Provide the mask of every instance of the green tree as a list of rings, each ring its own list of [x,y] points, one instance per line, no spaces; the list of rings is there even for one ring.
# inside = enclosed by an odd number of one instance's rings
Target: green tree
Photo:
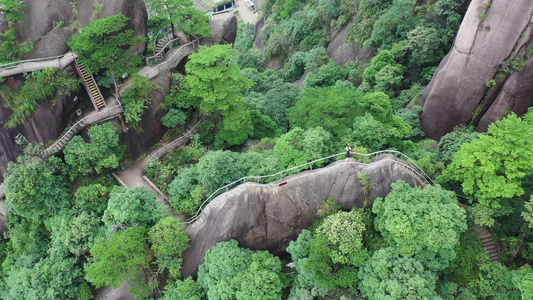
[[[188,246],[189,238],[185,229],[185,225],[180,220],[170,217],[162,219],[154,226],[149,230],[149,240],[152,245],[151,247],[159,267],[161,273],[164,269],[168,269],[170,274],[173,278],[177,278],[181,277],[180,269],[181,270],[182,259],[181,254]]]
[[[480,133],[476,132],[474,126],[469,126],[465,127],[456,127],[452,132],[448,133],[441,138],[438,143],[439,157],[444,163],[449,164],[453,161],[454,156],[461,148],[463,144],[468,143],[479,137]]]
[[[98,237],[101,222],[99,216],[92,215],[86,212],[81,212],[79,215],[72,216],[61,214],[57,215],[52,218],[47,220],[48,226],[51,230],[51,237],[50,249],[55,249],[52,251],[63,252],[69,252],[78,258],[88,253]]]
[[[178,174],[169,186],[169,199],[172,206],[177,213],[194,214],[202,202],[205,192],[205,188],[198,184],[198,173],[195,167],[185,168],[180,169]],[[197,192],[203,191],[203,193],[199,193]]]
[[[105,241],[97,243],[92,247],[91,252],[94,262],[86,266],[86,277],[94,286],[99,287],[110,285],[115,288],[127,281],[130,285],[130,292],[135,291],[139,291],[136,296],[145,296],[140,299],[147,297],[150,290],[146,289],[146,285],[141,274],[141,269],[148,268],[152,257],[148,246],[146,230],[144,227],[137,227],[113,234]]]
[[[221,187],[245,176],[245,171],[240,159],[238,153],[230,151],[223,151],[219,150],[217,151],[209,151],[201,158],[196,166],[196,169],[198,173],[198,180],[199,184],[207,188],[208,193],[212,193],[217,189]]]
[[[74,203],[77,210],[100,216],[106,208],[111,188],[105,186],[101,184],[92,184],[87,186],[82,186],[77,189],[75,194]]]
[[[166,286],[166,290],[162,300],[180,300],[184,299],[193,300],[202,300],[205,296],[201,288],[191,277],[187,277],[184,281],[178,280],[172,281]]]
[[[435,290],[437,277],[435,273],[428,271],[416,258],[402,256],[393,246],[376,251],[360,270],[358,274],[361,280],[359,287],[362,294],[370,299],[441,299],[437,294]]]
[[[132,85],[123,92],[121,100],[123,107],[126,124],[134,128],[137,132],[142,132],[143,130],[141,126],[142,117],[150,100],[148,93],[152,90],[163,91],[162,87],[152,82],[145,77],[135,73],[132,78]]]
[[[351,128],[354,118],[360,114],[360,103],[362,99],[361,94],[356,89],[329,87],[323,88],[309,88],[305,89],[303,98],[296,102],[295,106],[289,109],[289,119],[294,125],[305,129],[320,126],[337,136],[344,134],[347,129]]]
[[[206,252],[203,264],[199,266],[198,277],[198,282],[207,292],[207,298],[212,299],[280,299],[283,285],[280,275],[282,265],[280,260],[266,251],[252,251],[248,249],[239,248],[237,241],[232,240],[224,242],[220,242]]]
[[[332,135],[321,127],[311,128],[305,131],[299,127],[295,127],[290,131],[279,138],[274,148],[274,152],[280,157],[280,169],[282,170],[300,165],[322,157],[334,154],[334,147],[332,141]],[[298,172],[298,170],[294,170],[293,172]]]
[[[162,24],[166,26],[170,25],[174,35],[176,31],[175,26],[178,25],[178,31],[182,31],[195,37],[200,36],[205,37],[210,35],[212,31],[208,23],[209,17],[203,12],[196,9],[193,5],[193,1],[189,0],[147,0],[146,2],[151,10],[157,13],[157,17],[162,20]]]
[[[311,273],[314,281],[320,286],[326,287],[331,290],[340,287],[357,287],[358,278],[357,275],[357,268],[363,264],[368,257],[368,252],[363,247],[362,233],[365,229],[365,225],[362,220],[362,215],[360,211],[354,210],[350,212],[341,212],[328,216],[316,230],[313,241],[310,247],[308,260],[303,264],[302,268],[304,272]]]
[[[526,114],[522,119],[512,113],[505,118],[490,125],[487,133],[469,143],[463,144],[461,150],[455,154],[452,164],[444,171],[442,181],[455,180],[461,182],[464,193],[472,196],[482,204],[494,207],[500,207],[500,198],[510,198],[523,195],[524,191],[521,185],[523,177],[533,174],[533,169],[529,166],[533,165],[533,113]]]
[[[128,18],[121,14],[112,16],[92,22],[79,33],[72,36],[68,43],[71,50],[79,54],[78,59],[85,64],[87,71],[94,74],[102,70],[109,70],[113,76],[119,75],[127,71],[131,72],[132,68],[142,64],[142,57],[134,54],[130,49],[141,43],[145,42],[146,38],[141,36],[135,36],[134,31],[130,29],[124,30],[127,24]]]
[[[519,270],[515,271],[512,279],[515,286],[520,290],[521,294],[521,300],[533,300],[533,293],[532,295],[533,288],[533,270],[530,265],[526,265]]]
[[[412,131],[411,127],[403,121],[401,117],[394,115],[389,97],[382,92],[378,92],[365,95],[360,105],[361,110],[370,114],[373,118],[381,123],[384,129],[384,141],[389,146],[401,150],[409,147],[410,143],[403,141],[403,137],[410,135]],[[357,131],[357,128],[353,129]]]
[[[135,188],[123,187],[115,187],[110,194],[110,197],[107,208],[104,213],[103,220],[110,230],[114,225],[122,225],[127,227],[142,226],[149,228],[158,222],[162,217],[166,216],[167,212],[161,203],[156,201],[156,193],[145,186],[140,186]]]
[[[438,186],[427,186],[422,189],[418,187],[412,188],[405,182],[399,181],[392,184],[392,190],[385,199],[379,198],[375,200],[372,210],[377,216],[375,220],[375,227],[380,231],[387,241],[397,249],[398,253],[405,257],[413,257],[424,265],[426,269],[436,271],[442,270],[447,267],[456,254],[455,249],[459,242],[460,234],[467,229],[465,211],[457,205],[457,199],[454,193],[443,189]]]
[[[51,165],[41,158],[27,155],[22,155],[17,158],[17,163],[9,162],[8,167],[8,172],[5,178],[5,205],[10,214],[13,214],[34,220],[40,221],[70,206],[70,199],[68,181],[63,175],[55,173]]]
[[[242,76],[238,65],[230,62],[233,54],[232,45],[219,45],[210,47],[200,47],[199,51],[190,55],[189,61],[186,65],[187,77],[186,86],[189,91],[190,96],[199,98],[201,101],[199,106],[201,110],[210,115],[218,113],[224,116],[228,115],[233,107],[242,100],[242,93],[252,85],[251,81]]]
[[[367,41],[365,41],[365,48],[370,46],[371,42],[379,48],[386,48],[392,46],[393,43],[405,38],[409,31],[415,27],[417,23],[417,21],[413,13],[415,6],[415,2],[410,0],[393,0],[392,4],[378,20],[374,23],[372,31],[371,38]]]
[[[90,128],[88,132],[90,143],[85,142],[81,136],[75,136],[64,148],[65,161],[71,168],[71,179],[79,174],[86,175],[93,173],[101,174],[105,169],[112,169],[117,167],[123,155],[124,150],[119,144],[119,137],[113,124],[109,122],[99,125],[95,125]]]

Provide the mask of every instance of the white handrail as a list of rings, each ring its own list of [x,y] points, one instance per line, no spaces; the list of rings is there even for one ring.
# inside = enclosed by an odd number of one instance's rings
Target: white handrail
[[[171,142],[167,144],[159,149],[153,154],[152,155],[147,157],[147,160],[150,160],[156,158],[158,159],[164,155],[170,150],[175,149],[168,145],[170,145],[176,144],[179,140],[184,139],[187,141],[189,136],[196,128],[206,117],[205,114],[186,134],[175,139]],[[164,152],[165,153],[160,153],[160,152]]]
[[[107,119],[111,117],[115,117],[118,113],[119,115],[123,110],[121,104],[114,106],[107,109],[106,110],[89,115],[83,118],[70,127],[68,131],[64,134],[54,144],[47,148],[44,152],[45,156],[52,155],[49,152],[53,151],[53,148],[57,146],[68,134],[74,131],[80,129],[76,129],[77,125],[82,127],[89,124],[93,124]],[[103,118],[100,118],[100,115],[106,114],[107,112],[107,116]],[[117,108],[120,108],[115,112],[111,113],[112,109],[113,110]],[[86,121],[88,120],[96,117],[96,120],[92,121]],[[76,131],[74,134],[78,132]]]
[[[297,169],[308,166],[321,161],[328,160],[334,157],[338,160],[340,156],[346,154],[342,152],[299,165],[273,174],[260,176],[246,176],[230,183],[218,189],[205,199],[200,206],[196,214],[187,220],[186,224],[190,224],[198,219],[204,208],[213,198],[219,196],[219,192],[223,190],[229,191],[230,186],[232,188],[242,181],[244,184],[249,178],[251,182],[255,181],[259,182],[260,179],[267,178],[278,177],[283,178],[283,174],[295,169]],[[397,162],[405,166],[424,179],[427,183],[432,185],[434,184],[432,180],[411,158],[399,151],[393,150],[382,150],[366,154],[354,152],[351,154],[353,155],[363,156],[365,162],[367,157],[373,156],[377,156],[381,154],[398,154],[406,158],[408,163],[411,163],[415,166],[406,165],[400,162]]]
[[[25,73],[45,69],[46,67],[59,68],[63,68],[74,61],[77,56],[74,52],[69,51],[69,52],[59,56],[50,57],[25,60],[0,65],[0,76],[3,77],[12,75],[20,73]],[[16,70],[17,66],[21,68],[20,70]]]

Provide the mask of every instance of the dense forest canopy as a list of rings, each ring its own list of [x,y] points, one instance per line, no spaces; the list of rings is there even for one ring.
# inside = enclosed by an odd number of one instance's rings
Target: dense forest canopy
[[[161,123],[168,128],[168,136],[178,136],[200,113],[206,116],[188,143],[159,159],[148,159],[144,174],[169,198],[168,207],[156,200],[158,195],[149,187],[124,188],[110,175],[116,168],[127,168],[132,162],[125,159],[125,148],[112,121],[94,126],[71,139],[58,156],[42,157],[44,146],[19,139],[25,151],[16,161],[10,162],[4,179],[8,229],[0,239],[0,299],[92,299],[99,287],[129,285],[129,292],[137,299],[533,299],[533,236],[528,232],[533,225],[533,111],[521,116],[510,113],[481,134],[470,126],[458,127],[438,141],[426,139],[420,127],[418,100],[453,41],[470,0],[264,0],[258,11],[265,24],[255,36],[253,25],[240,21],[234,44],[202,46],[189,56],[184,70],[162,75],[172,84],[161,106]],[[385,149],[403,151],[437,183],[417,188],[398,180],[385,198],[365,199],[363,207],[344,209],[333,199],[324,199],[316,220],[286,247],[286,255],[276,256],[265,250],[254,251],[239,246],[236,240],[221,241],[207,251],[195,277],[182,276],[183,253],[189,246],[186,223],[172,216],[190,217],[196,213],[202,202],[219,188],[246,176],[268,175],[343,151],[351,145],[356,153],[368,153]],[[120,14],[92,22],[67,42],[99,79],[102,89],[117,90],[117,78],[138,72],[144,58],[129,50],[145,40],[126,28],[127,18]],[[7,125],[23,122],[43,100],[75,90],[79,82],[69,73],[48,69],[33,73],[18,91],[4,86],[0,92],[14,115]],[[166,25],[192,39],[211,35],[208,18],[188,0],[147,0],[149,42]],[[152,91],[165,92],[156,82],[135,74],[122,96],[125,122],[133,131],[141,131]],[[0,35],[0,61],[16,60],[32,49],[31,43],[13,44],[15,23],[23,19],[23,1],[0,0],[0,10],[9,23],[8,30]],[[374,54],[371,59],[338,64],[325,51],[332,37],[345,28],[346,43]],[[495,261],[475,232],[489,229],[499,261]],[[368,194],[373,185],[362,172],[356,180]],[[310,168],[306,166],[286,172],[285,176]],[[329,161],[314,163],[314,168],[325,166]],[[357,162],[357,155],[345,161]]]

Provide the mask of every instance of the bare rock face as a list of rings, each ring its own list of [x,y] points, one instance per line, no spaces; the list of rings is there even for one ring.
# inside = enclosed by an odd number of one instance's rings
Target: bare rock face
[[[265,185],[252,183],[243,184],[215,198],[205,209],[198,220],[186,228],[191,240],[191,247],[184,252],[183,273],[185,277],[196,273],[198,266],[202,263],[205,252],[218,242],[236,239],[240,246],[256,250],[267,250],[276,255],[283,254],[290,241],[295,240],[302,230],[309,227],[314,220],[324,200],[330,197],[347,210],[355,206],[362,207],[366,196],[357,178],[358,173],[365,173],[372,183],[372,189],[368,196],[372,199],[385,196],[391,191],[390,184],[398,180],[403,180],[413,186],[422,186],[426,183],[404,162],[390,155],[383,155],[378,157],[369,164],[356,163],[352,158],[348,164],[343,160],[317,170],[301,172],[274,183]]]
[[[2,123],[6,122],[11,113],[9,109],[4,108],[4,100],[0,97],[0,180],[2,180],[4,174],[7,170],[7,165],[9,161],[14,160],[22,153],[22,147],[15,143],[15,137],[20,134],[26,137],[29,141],[46,142],[57,137],[71,120],[75,121],[71,115],[78,102],[73,99],[77,99],[78,94],[74,93],[69,96],[58,96],[55,100],[41,104],[30,119],[29,117],[25,123],[14,128],[8,128],[1,125]]]
[[[346,27],[342,28],[330,42],[327,48],[327,53],[338,65],[343,66],[348,62],[353,61],[369,61],[373,57],[375,53],[375,49],[371,48],[364,49],[360,49],[352,43],[345,42],[346,32]]]
[[[235,15],[231,13],[224,13],[226,14],[217,15],[216,18],[209,20],[209,24],[212,29],[212,33],[210,36],[206,37],[201,40],[201,44],[207,46],[211,46],[221,44],[227,44],[234,43],[236,38],[237,32],[238,23],[237,19]]]
[[[35,50],[26,58],[37,58],[61,55],[68,51],[67,41],[76,31],[90,24],[91,20],[99,19],[115,15],[121,13],[129,18],[127,28],[134,30],[136,35],[146,36],[147,13],[144,1],[140,0],[127,0],[101,1],[102,6],[98,5],[99,1],[93,0],[76,1],[66,0],[26,0],[25,17],[24,22],[18,25],[17,30],[18,40],[22,42],[28,40],[35,43]],[[141,45],[136,51],[143,54],[146,45]]]
[[[468,9],[451,50],[440,64],[430,83],[426,88],[421,100],[424,108],[421,117],[422,128],[430,138],[437,139],[449,132],[457,125],[475,123],[481,119],[480,129],[486,128],[487,123],[503,117],[506,108],[510,108],[519,113],[524,113],[524,108],[532,104],[531,95],[524,97],[528,92],[522,88],[528,83],[529,71],[515,73],[507,85],[507,76],[503,69],[508,68],[511,61],[522,62],[527,55],[527,48],[531,40],[533,8],[533,2],[526,0],[473,0]],[[495,78],[495,85],[489,90],[487,83]]]

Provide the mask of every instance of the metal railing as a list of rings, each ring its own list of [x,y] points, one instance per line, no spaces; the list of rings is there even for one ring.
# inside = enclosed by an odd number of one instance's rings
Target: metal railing
[[[278,172],[274,174],[259,176],[246,176],[230,183],[218,189],[205,199],[200,206],[195,215],[189,218],[185,223],[190,224],[197,220],[200,216],[204,209],[211,200],[237,186],[247,182],[259,183],[263,179],[271,179],[280,180],[283,178],[283,174],[294,174],[289,171],[300,170],[308,166],[312,169],[312,165],[321,162],[333,159],[334,158],[338,161],[340,156],[345,155],[344,151],[343,153],[339,153],[315,160]],[[396,156],[400,156],[406,159],[407,164],[396,161],[395,162],[405,166],[417,175],[425,180],[429,184],[433,185],[434,184],[431,178],[410,158],[401,152],[394,150],[382,150],[380,151],[374,152],[367,154],[352,152],[352,156],[359,156],[363,158],[362,164],[366,164],[367,158],[376,157],[382,154],[391,154]]]
[[[169,152],[170,151],[178,147],[183,144],[177,144],[182,141],[184,145],[189,139],[189,135],[194,134],[195,131],[197,127],[206,117],[205,114],[189,131],[185,133],[186,134],[175,139],[171,142],[167,144],[159,149],[153,154],[152,155],[147,157],[147,160],[155,159],[157,158],[158,159]]]
[[[63,145],[67,143],[81,128],[90,124],[93,124],[107,120],[115,117],[119,114],[123,112],[122,106],[120,104],[97,113],[89,115],[83,118],[70,127],[68,131],[64,134],[52,145],[46,149],[43,153],[45,157],[47,157],[57,152],[62,148],[60,144],[64,141]],[[55,149],[57,145],[60,148]],[[71,134],[70,139],[68,136]]]
[[[10,63],[0,65],[0,76],[7,76],[16,74],[21,73],[25,73],[37,70],[45,69],[47,67],[57,67],[62,68],[66,66],[76,59],[77,55],[73,52],[70,51],[62,55],[50,57],[33,59],[18,61]],[[15,73],[11,72],[5,72],[10,74],[5,75],[1,74],[5,71],[10,71],[20,66],[21,70]],[[36,63],[42,63],[44,62],[51,62],[49,63],[57,62],[57,65],[50,64],[50,65],[43,64],[42,67]],[[23,66],[29,64],[33,66],[26,70]],[[63,59],[65,62],[61,63]]]

